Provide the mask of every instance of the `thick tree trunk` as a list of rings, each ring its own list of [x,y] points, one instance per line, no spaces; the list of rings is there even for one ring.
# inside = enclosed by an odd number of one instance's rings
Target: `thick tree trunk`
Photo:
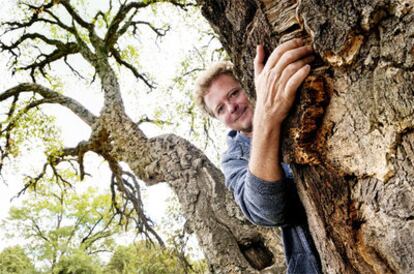
[[[174,135],[168,135],[146,140],[145,148],[151,150],[148,154],[132,155],[123,159],[133,169],[134,173],[138,175],[148,183],[165,181],[172,187],[178,198],[187,221],[186,227],[189,232],[195,232],[207,258],[211,273],[258,273],[262,270],[266,269],[263,273],[283,272],[284,268],[283,254],[278,230],[273,228],[260,228],[247,222],[236,205],[230,192],[226,190],[223,183],[224,179],[221,171],[214,166],[203,153],[186,140]],[[148,155],[152,162],[143,169],[139,168],[142,164],[143,155]],[[138,136],[131,126],[131,133],[123,136]],[[125,148],[125,142],[121,141],[118,146]],[[127,146],[135,151],[135,145]]]
[[[264,43],[269,51],[283,41],[300,36],[312,43],[321,57],[314,65],[313,71],[304,84],[294,111],[286,122],[283,149],[285,160],[292,163],[300,195],[307,211],[310,227],[322,260],[324,271],[328,273],[414,273],[414,194],[413,190],[414,164],[414,97],[412,85],[413,80],[414,50],[413,1],[364,1],[310,0],[197,0],[236,66],[236,74],[254,99],[253,60],[257,43]],[[75,100],[35,83],[20,84],[0,94],[0,102],[15,97],[8,115],[13,118],[19,93],[32,91],[42,98],[28,104],[26,110],[47,103],[55,103],[67,107],[86,122],[93,130],[90,139],[73,148],[64,149],[62,156],[50,156],[48,165],[55,166],[66,156],[77,157],[83,178],[83,155],[92,150],[108,161],[114,175],[113,186],[117,186],[124,198],[133,201],[137,216],[136,224],[144,232],[149,231],[158,237],[146,221],[139,203],[139,191],[134,189],[136,185],[124,179],[120,161],[127,163],[136,176],[149,184],[167,181],[176,192],[188,222],[187,228],[196,233],[208,259],[211,273],[282,273],[284,268],[283,258],[277,229],[253,226],[242,216],[231,195],[224,187],[222,174],[203,153],[188,142],[174,135],[161,136],[149,139],[125,113],[117,77],[110,66],[109,53],[121,64],[126,64],[115,50],[116,41],[127,28],[119,26],[129,11],[141,9],[154,1],[128,1],[121,5],[103,40],[96,34],[94,25],[82,19],[68,1],[48,1],[43,6],[30,8],[35,12],[27,23],[9,22],[16,30],[25,30],[56,5],[63,5],[80,29],[88,33],[90,44],[86,44],[75,27],[67,26],[53,16],[56,22],[48,20],[69,33],[77,41],[65,43],[37,35],[28,34],[10,46],[1,44],[2,51],[20,47],[22,41],[38,38],[57,49],[42,62],[29,65],[26,69],[34,72],[62,57],[78,53],[93,66],[100,79],[105,99],[103,108],[99,116],[95,116]],[[10,130],[14,127],[12,118],[6,130],[6,153],[1,158],[7,157]],[[133,66],[126,66],[139,78],[150,84]]]
[[[177,195],[187,221],[186,227],[188,231],[196,233],[200,244],[207,258],[211,273],[280,273],[285,269],[278,229],[258,227],[251,224],[243,217],[231,194],[224,186],[224,177],[220,170],[211,163],[203,152],[184,139],[174,135],[167,135],[148,139],[133,121],[115,106],[106,110],[101,116],[94,128],[95,133],[104,132],[108,134],[96,134],[96,143],[100,144],[100,153],[110,158],[127,163],[134,173],[149,185],[167,181]],[[105,149],[103,144],[108,145]]]
[[[285,159],[293,164],[300,195],[306,208],[311,230],[322,259],[324,271],[328,273],[414,273],[414,91],[413,87],[414,73],[414,3],[410,1],[389,1],[283,0],[279,1],[257,0],[199,0],[203,13],[218,34],[236,67],[236,73],[254,98],[252,73],[255,44],[262,43],[270,50],[282,41],[297,37],[306,37],[321,57],[321,61],[315,63],[313,73],[304,85],[296,108],[286,124],[285,137],[283,148]]]

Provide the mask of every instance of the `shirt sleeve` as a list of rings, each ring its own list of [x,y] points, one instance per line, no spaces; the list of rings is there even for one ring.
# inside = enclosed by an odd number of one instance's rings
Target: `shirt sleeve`
[[[289,179],[286,178],[275,182],[270,182],[262,180],[251,174],[248,168],[248,160],[243,158],[236,154],[225,154],[222,161],[222,166],[225,177],[225,184],[233,193],[235,200],[244,214],[252,223],[267,226],[282,226],[287,224],[288,205]]]

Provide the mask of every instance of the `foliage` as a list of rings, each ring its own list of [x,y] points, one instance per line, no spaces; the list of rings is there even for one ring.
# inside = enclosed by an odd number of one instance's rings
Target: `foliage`
[[[158,246],[150,245],[142,241],[140,241],[135,244],[127,246],[119,246],[112,257],[106,268],[104,273],[111,274],[130,274],[134,273],[151,274],[188,273],[194,273],[194,271],[189,270],[182,265],[176,255],[175,257],[173,250],[163,249]]]
[[[55,184],[45,182],[45,184],[38,186],[36,192],[29,193],[20,206],[11,208],[8,220],[6,224],[15,235],[25,238],[28,242],[26,246],[28,251],[37,261],[42,262],[52,269],[59,260],[65,256],[71,256],[80,250],[88,254],[95,254],[113,249],[114,243],[113,238],[120,228],[114,221],[114,216],[111,211],[111,199],[109,194],[97,194],[96,189],[90,188],[84,193],[78,194],[72,190]]]
[[[35,274],[36,272],[33,264],[28,256],[27,256],[22,247],[18,246],[13,246],[15,247],[10,247],[3,250],[0,254],[0,273],[5,274]]]
[[[100,263],[95,259],[97,258],[86,254],[86,253],[79,249],[70,255],[62,257],[53,270],[53,274],[101,274],[102,272]]]

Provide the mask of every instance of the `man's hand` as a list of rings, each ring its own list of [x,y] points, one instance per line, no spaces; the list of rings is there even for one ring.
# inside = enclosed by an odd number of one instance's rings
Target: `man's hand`
[[[271,54],[264,65],[264,53],[263,46],[258,46],[256,57],[254,61],[255,81],[257,99],[254,117],[253,127],[271,126],[280,125],[286,117],[293,104],[297,90],[310,71],[309,63],[315,58],[311,55],[313,51],[311,46],[304,46],[302,39],[294,39],[279,45]]]
[[[275,49],[270,56],[264,65],[264,51],[262,46],[257,46],[257,53],[254,64],[255,68],[255,81],[257,97],[253,120],[253,125],[251,155],[249,163],[249,169],[252,174],[265,181],[274,182],[281,180],[284,176],[280,163],[280,144],[281,124],[288,114],[293,104],[297,90],[310,71],[310,67],[308,64],[315,58],[311,55],[313,51],[310,46],[303,46],[303,41],[299,39],[295,39],[282,44]]]

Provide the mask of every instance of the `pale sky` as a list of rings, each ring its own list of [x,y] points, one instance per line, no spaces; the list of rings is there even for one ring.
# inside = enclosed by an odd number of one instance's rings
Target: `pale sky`
[[[140,53],[141,67],[150,74],[155,76],[159,87],[154,93],[148,94],[141,84],[135,80],[131,73],[123,71],[120,79],[126,111],[134,120],[144,113],[153,113],[154,106],[151,102],[163,103],[162,95],[168,93],[167,89],[171,84],[171,79],[176,75],[181,60],[196,47],[200,45],[198,31],[188,26],[192,19],[187,17],[187,23],[181,22],[176,14],[170,11],[166,13],[161,10],[158,15],[160,25],[164,21],[173,22],[171,32],[155,45],[153,38],[147,39],[148,32],[143,36],[141,45],[137,41],[137,49]],[[38,151],[23,156],[17,164],[4,170],[4,178],[8,185],[0,183],[0,219],[6,217],[11,204],[10,200],[22,187],[22,174],[27,174],[29,171],[40,167],[44,158],[42,151]],[[87,139],[90,133],[89,128],[77,117],[69,111],[59,106],[48,106],[46,112],[56,117],[57,124],[61,131],[65,146],[75,146],[79,141]],[[76,79],[68,70],[64,68],[63,79],[65,94],[76,99],[97,115],[102,104],[102,95],[97,84],[89,86]],[[165,183],[148,188],[144,194],[146,211],[154,221],[159,222],[165,215],[165,210],[171,193]],[[88,171],[93,174],[93,179],[88,179],[88,184],[97,186],[103,191],[109,190],[110,174],[104,163],[91,154],[87,154],[85,161],[85,166]],[[0,71],[2,78],[0,85],[0,92],[15,85],[20,80],[11,77],[11,73],[6,68],[7,60],[4,59],[4,55],[0,55]],[[16,1],[9,0],[3,1],[0,13],[0,21],[14,15],[12,4]],[[146,125],[145,130],[149,136],[166,133],[154,126]],[[13,244],[0,237],[0,250],[6,245]],[[188,126],[182,124],[183,136],[188,130]],[[182,100],[182,95],[171,96],[176,100]],[[96,4],[91,7],[97,8],[97,1],[85,1]],[[224,143],[224,131],[219,139]],[[17,204],[20,200],[14,200],[13,205]],[[83,70],[88,71],[85,67],[80,66]],[[174,111],[170,109],[165,112]],[[218,44],[212,46],[218,47]]]

